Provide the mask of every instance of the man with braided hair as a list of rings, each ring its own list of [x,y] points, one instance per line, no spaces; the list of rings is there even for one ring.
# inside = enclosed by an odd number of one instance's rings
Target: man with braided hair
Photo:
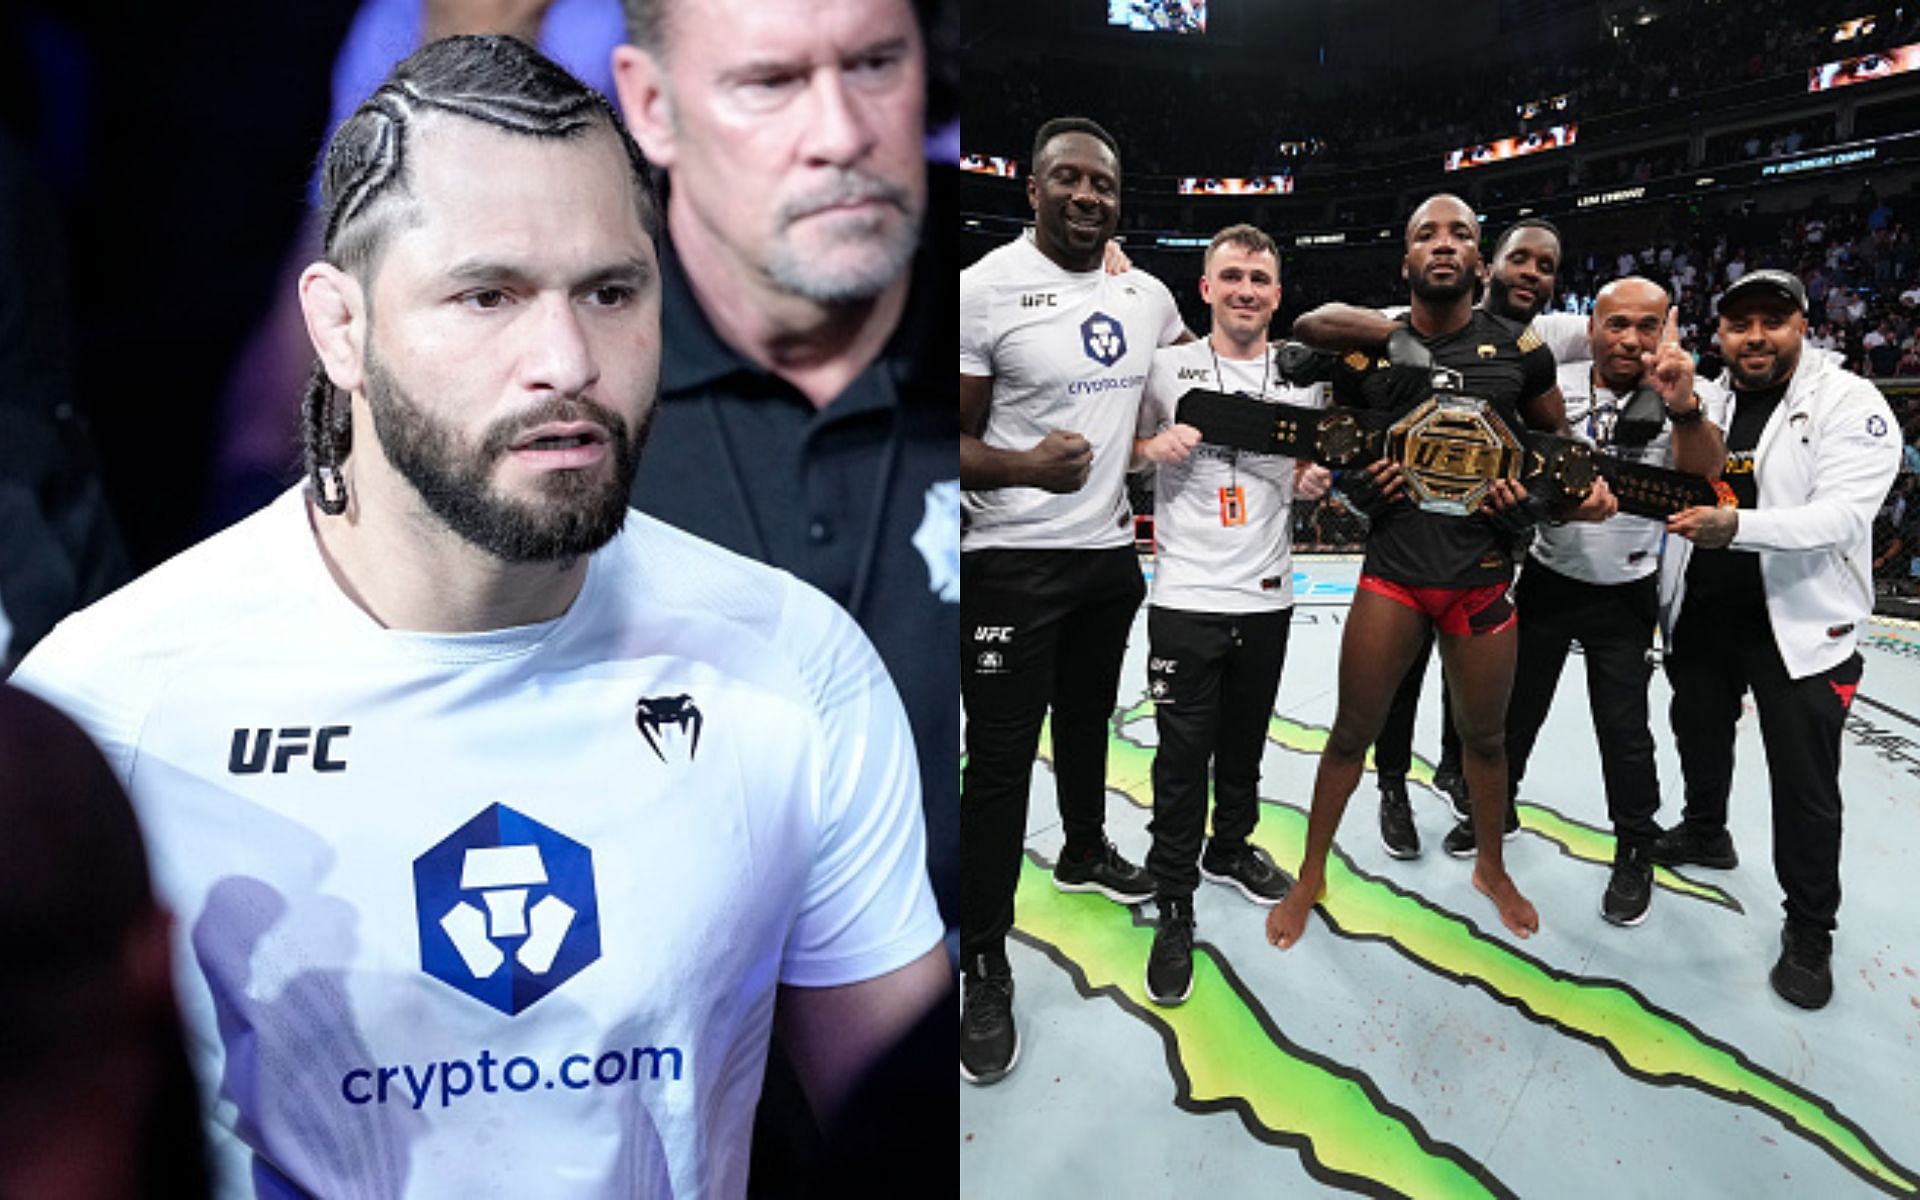
[[[640,157],[605,101],[518,41],[454,37],[414,53],[335,135],[325,163],[326,255],[301,275],[300,298],[319,363],[305,402],[311,482],[59,626],[21,668],[18,682],[70,712],[98,741],[144,822],[162,898],[179,917],[177,969],[224,1195],[743,1196],[750,1127],[771,1033],[777,1031],[828,1128],[862,1074],[949,986],[929,884],[913,747],[899,703],[874,652],[839,606],[804,585],[628,511],[625,501],[654,398],[660,348],[657,214]]]

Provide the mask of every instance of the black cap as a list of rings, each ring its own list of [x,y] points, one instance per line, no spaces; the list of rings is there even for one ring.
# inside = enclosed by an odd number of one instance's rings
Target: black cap
[[[1801,313],[1807,313],[1808,301],[1803,284],[1793,273],[1776,269],[1763,269],[1750,272],[1742,276],[1725,290],[1718,300],[1717,311],[1722,314],[1739,298],[1760,294],[1785,298]]]

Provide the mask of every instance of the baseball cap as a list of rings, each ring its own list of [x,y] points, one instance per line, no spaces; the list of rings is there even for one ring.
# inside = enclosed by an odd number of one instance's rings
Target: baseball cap
[[[1796,276],[1787,271],[1775,269],[1760,269],[1743,275],[1723,292],[1718,301],[1717,311],[1723,315],[1737,299],[1759,295],[1785,297],[1801,314],[1807,311],[1808,301],[1804,286]]]

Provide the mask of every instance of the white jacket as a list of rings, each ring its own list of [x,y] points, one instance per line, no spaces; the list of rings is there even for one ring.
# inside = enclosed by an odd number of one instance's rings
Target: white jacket
[[[1859,625],[1873,610],[1871,523],[1893,482],[1901,457],[1901,432],[1885,399],[1870,382],[1839,367],[1829,355],[1808,347],[1756,446],[1754,468],[1759,506],[1741,510],[1731,548],[1758,552],[1771,628],[1790,678],[1803,678],[1838,666],[1855,652]],[[1669,645],[1681,608],[1692,543],[1669,534],[1663,556],[1661,588],[1662,631]],[[1731,380],[1723,375],[1724,396],[1707,397],[1707,415],[1725,430],[1732,425]]]

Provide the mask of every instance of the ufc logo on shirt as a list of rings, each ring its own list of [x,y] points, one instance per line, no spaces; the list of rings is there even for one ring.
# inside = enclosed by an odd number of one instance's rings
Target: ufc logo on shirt
[[[988,643],[1010,644],[1013,639],[1014,627],[996,627],[983,626],[975,628],[974,637],[975,642]]]
[[[230,749],[228,771],[234,774],[257,774],[267,769],[270,760],[273,774],[286,774],[296,758],[308,758],[313,770],[324,773],[342,772],[348,767],[344,757],[336,757],[335,743],[346,739],[351,731],[350,726],[337,725],[319,728],[317,738],[309,727],[234,729]]]

